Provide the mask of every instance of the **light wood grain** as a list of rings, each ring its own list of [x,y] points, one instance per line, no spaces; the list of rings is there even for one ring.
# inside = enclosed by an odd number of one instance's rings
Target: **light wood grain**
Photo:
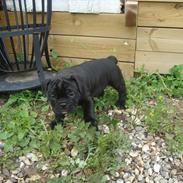
[[[61,56],[67,57],[90,58],[98,58],[105,57],[111,55],[113,55],[117,57],[120,61],[133,62],[134,62],[135,48],[135,40],[124,39],[104,38],[92,37],[68,36],[50,35],[49,38],[49,49],[53,48],[57,50]]]
[[[138,26],[148,26],[167,27],[174,27],[183,28],[183,3],[173,3],[155,2],[139,2]]]
[[[106,37],[125,38],[135,39],[136,37],[136,28],[134,27],[126,27],[125,24],[125,15],[123,14],[74,14],[68,13],[54,12],[52,18],[52,25],[51,34],[75,35],[90,36]]]
[[[150,28],[138,27],[137,36],[137,50],[152,51],[172,52],[178,52],[183,53],[183,29],[179,29],[163,28]]]
[[[158,71],[161,73],[168,73],[169,69],[175,65],[183,64],[183,54],[177,53],[172,53],[154,52],[150,52],[138,51],[137,50],[136,55],[135,69],[138,69],[144,66],[145,70],[149,72],[153,72]]]

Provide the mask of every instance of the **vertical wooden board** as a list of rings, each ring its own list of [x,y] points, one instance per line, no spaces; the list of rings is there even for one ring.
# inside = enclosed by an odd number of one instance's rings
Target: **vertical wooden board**
[[[171,52],[178,52],[183,53],[183,29],[162,28],[152,28],[138,27],[137,34],[137,50],[152,51]]]
[[[173,53],[155,52],[151,52],[137,51],[136,54],[135,69],[138,69],[144,66],[145,70],[150,71],[148,72],[153,72],[158,71],[161,73],[168,73],[170,68],[174,66],[175,65],[183,64],[183,54],[179,53]]]
[[[120,38],[124,38],[135,39],[136,37],[136,27],[126,27],[125,24],[125,15],[123,14],[74,14],[68,13],[54,12],[52,18],[52,25],[51,34],[73,35],[92,36],[109,37]]]
[[[138,26],[150,26],[169,27],[178,27],[182,28],[183,26],[183,3],[177,3],[171,2],[173,3],[157,2],[139,2],[138,19]]]
[[[106,57],[110,55],[113,55],[117,57],[120,61],[133,62],[134,62],[135,48],[135,40],[123,39],[106,38],[90,37],[69,36],[64,36],[52,35],[50,36],[49,37],[49,49],[53,48],[57,50],[61,56],[65,57],[86,58],[97,58]]]

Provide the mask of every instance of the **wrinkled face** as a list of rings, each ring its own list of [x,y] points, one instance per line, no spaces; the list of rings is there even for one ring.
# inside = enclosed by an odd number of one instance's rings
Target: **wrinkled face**
[[[74,110],[78,104],[79,97],[78,96],[78,90],[76,85],[74,81],[55,79],[57,80],[52,80],[48,81],[47,86],[47,93],[48,99],[51,104],[53,110],[56,115],[58,115],[58,116]]]

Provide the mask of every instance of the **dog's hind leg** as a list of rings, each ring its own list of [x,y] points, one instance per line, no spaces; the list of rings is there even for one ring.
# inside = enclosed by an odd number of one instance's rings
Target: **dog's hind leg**
[[[118,91],[119,98],[118,99],[116,103],[116,105],[122,109],[125,109],[125,107],[127,95],[125,82],[120,70],[119,69],[117,74],[116,72],[113,76],[113,79],[110,85],[115,89]]]
[[[96,127],[97,131],[98,130],[98,126],[96,120],[94,109],[94,103],[92,97],[90,97],[88,98],[83,101],[83,105],[81,106],[83,106],[84,114],[84,118],[85,122],[91,122],[91,125],[95,127]]]

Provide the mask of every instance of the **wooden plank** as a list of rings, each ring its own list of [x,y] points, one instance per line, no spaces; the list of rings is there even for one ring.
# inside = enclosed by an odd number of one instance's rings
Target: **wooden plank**
[[[136,37],[136,28],[134,27],[126,27],[125,24],[125,15],[123,14],[74,14],[68,13],[54,12],[52,18],[52,25],[51,34],[75,35],[90,36],[110,37],[119,38],[126,38],[135,39]]]
[[[126,27],[125,24],[125,15],[123,14],[74,14],[68,13],[54,12],[52,16],[52,23],[51,34],[73,35],[103,37],[124,38],[135,39],[136,37],[136,28],[134,27]],[[11,24],[15,26],[15,17],[13,12],[9,12],[9,16]],[[28,18],[29,23],[33,23],[33,17],[31,13],[29,13]],[[37,22],[41,24],[41,20],[40,16],[37,16]],[[0,14],[0,21],[4,19],[4,14]]]
[[[52,62],[54,66],[55,65],[58,68],[56,69],[60,68],[58,67],[63,68],[63,63],[68,63],[72,65],[76,65],[82,63],[86,61],[89,61],[89,59],[78,58],[66,57],[61,57],[59,61]],[[125,79],[129,79],[133,77],[134,71],[134,65],[135,64],[131,63],[118,62],[118,64],[120,68],[121,69]]]
[[[168,27],[172,27],[183,28],[183,3],[168,3],[160,2],[162,3],[156,2],[139,2],[138,26],[149,26]]]
[[[179,29],[163,28],[150,28],[138,27],[137,34],[137,50],[152,51],[172,52],[178,52],[183,53],[183,29]]]
[[[113,55],[117,57],[120,61],[133,62],[134,62],[135,48],[135,40],[124,39],[104,38],[92,37],[72,36],[68,36],[50,35],[49,38],[49,49],[53,48],[57,50],[61,56],[67,57],[86,58],[98,58],[105,57],[111,55]]]
[[[147,72],[151,72],[160,71],[158,72],[165,74],[163,73],[168,73],[169,69],[175,65],[183,64],[183,54],[179,53],[173,53],[155,52],[151,52],[137,51],[136,54],[135,69],[138,69],[142,67],[143,65],[145,68],[145,70],[149,71]]]

